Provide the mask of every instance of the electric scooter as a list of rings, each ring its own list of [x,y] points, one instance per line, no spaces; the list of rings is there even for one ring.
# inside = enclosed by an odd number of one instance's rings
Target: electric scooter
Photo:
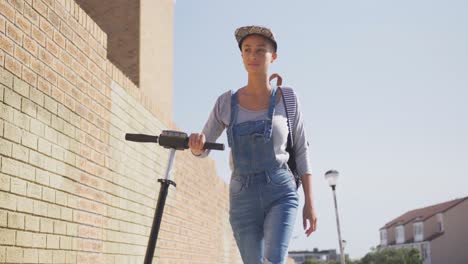
[[[161,184],[157,205],[146,252],[144,264],[151,264],[153,258],[163,213],[166,199],[168,192],[169,186],[172,185],[176,188],[176,183],[170,180],[170,174],[174,160],[176,150],[184,150],[189,148],[188,146],[189,138],[187,134],[183,132],[169,130],[165,130],[158,136],[139,134],[131,134],[127,133],[124,138],[128,141],[131,141],[143,143],[159,143],[160,146],[170,149],[170,155],[165,179],[157,179]],[[203,149],[224,150],[224,144],[216,143],[206,142]]]

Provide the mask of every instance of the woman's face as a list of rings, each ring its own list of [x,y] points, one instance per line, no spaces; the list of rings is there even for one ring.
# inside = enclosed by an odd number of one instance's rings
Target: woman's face
[[[265,38],[259,35],[250,35],[243,40],[241,48],[241,51],[244,65],[248,73],[268,73],[269,67],[272,62],[278,57],[271,42]]]

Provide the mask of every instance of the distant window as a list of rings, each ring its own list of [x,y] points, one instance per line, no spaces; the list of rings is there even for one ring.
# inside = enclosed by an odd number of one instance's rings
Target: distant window
[[[444,230],[443,218],[443,214],[441,213],[440,212],[437,216],[438,233],[439,232],[443,232]]]
[[[382,245],[384,246],[387,245],[387,231],[386,229],[382,229],[380,232],[381,244]]]
[[[423,239],[423,222],[417,222],[413,224],[414,236],[414,240],[417,241],[422,241]]]
[[[422,244],[421,253],[423,261],[424,260],[425,260],[429,257],[428,250],[428,245],[426,244]]]
[[[397,244],[401,244],[404,243],[404,226],[402,225],[400,225],[396,227],[396,242]]]

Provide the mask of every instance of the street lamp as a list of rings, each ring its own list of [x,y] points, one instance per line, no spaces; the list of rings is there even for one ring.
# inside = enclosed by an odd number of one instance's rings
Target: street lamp
[[[325,173],[325,177],[328,182],[329,185],[332,189],[334,200],[336,218],[338,235],[340,251],[340,262],[341,264],[345,264],[344,247],[343,242],[341,238],[340,224],[339,221],[338,209],[336,195],[336,191],[335,191],[337,183],[337,179],[339,175],[338,171],[334,170],[330,170]]]

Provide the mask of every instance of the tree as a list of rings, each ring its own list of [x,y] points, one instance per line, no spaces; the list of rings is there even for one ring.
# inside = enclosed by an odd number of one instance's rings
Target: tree
[[[366,255],[359,261],[356,263],[363,264],[422,264],[423,262],[419,253],[419,251],[413,248],[410,249],[406,248],[401,248],[399,249],[386,249],[378,251],[371,252]]]

